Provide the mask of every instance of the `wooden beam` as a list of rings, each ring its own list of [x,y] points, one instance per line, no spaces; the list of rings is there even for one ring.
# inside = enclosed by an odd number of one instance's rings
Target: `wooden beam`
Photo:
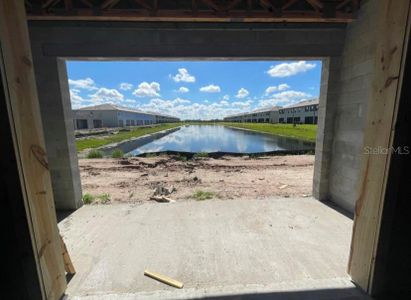
[[[291,0],[287,1],[282,7],[282,10],[285,10],[300,0]]]
[[[56,300],[61,298],[66,288],[66,283],[63,260],[55,212],[53,195],[41,120],[40,111],[34,74],[27,23],[23,1],[3,0],[0,4],[0,37],[1,53],[4,63],[0,66],[3,74],[6,99],[10,118],[17,161],[19,169],[28,222],[31,226],[33,247],[38,266],[39,276],[42,280],[43,293],[44,299]]]
[[[364,134],[364,152],[361,157],[361,171],[359,181],[359,196],[356,203],[351,248],[348,271],[354,282],[367,292],[372,291],[374,265],[385,193],[385,188],[387,181],[395,118],[401,87],[400,83],[402,79],[405,41],[409,39],[409,17],[411,13],[409,0],[380,0],[377,5],[374,28],[376,35],[376,42],[372,88],[368,103],[367,121]],[[388,154],[383,153],[375,155],[367,154],[365,149],[386,149]]]
[[[254,10],[251,16],[245,13],[237,14],[230,13],[229,15],[217,15],[213,13],[199,12],[194,16],[192,10],[179,14],[160,11],[154,16],[147,15],[147,11],[136,12],[138,11],[128,12],[118,12],[102,11],[100,15],[95,15],[88,11],[84,12],[78,11],[77,15],[55,15],[51,14],[45,15],[29,15],[27,20],[46,21],[119,21],[140,22],[237,22],[248,23],[246,22],[260,23],[347,23],[354,21],[352,14],[342,14],[338,13],[334,18],[325,18],[315,12],[309,13],[296,13],[284,14],[280,16],[276,16],[272,14],[267,15],[267,11],[263,14]]]
[[[93,4],[88,0],[80,0],[83,4],[91,8],[93,8]]]
[[[43,9],[47,9],[51,8],[57,4],[57,3],[61,1],[62,0],[47,0],[42,6]]]
[[[66,11],[70,12],[71,10],[72,12],[73,6],[72,0],[64,0]]]
[[[228,11],[232,9],[240,3],[241,3],[242,0],[232,0],[225,8],[226,11]]]
[[[134,0],[135,2],[144,8],[150,11],[154,8],[152,7],[148,4],[148,3],[143,0]]]
[[[323,3],[322,5],[321,1],[317,0],[306,0],[308,3],[314,7],[316,7],[320,9],[324,8],[323,7]]]
[[[344,7],[350,3],[351,2],[353,1],[351,0],[344,0],[340,2],[336,7],[338,9],[340,9]]]
[[[214,10],[219,12],[223,11],[223,9],[212,1],[213,0],[202,0],[202,2],[206,4],[208,6]]]
[[[101,9],[106,9],[111,8],[117,4],[120,0],[105,0],[101,5]]]
[[[317,13],[319,13],[321,8],[324,6],[316,0],[304,0],[309,3]]]

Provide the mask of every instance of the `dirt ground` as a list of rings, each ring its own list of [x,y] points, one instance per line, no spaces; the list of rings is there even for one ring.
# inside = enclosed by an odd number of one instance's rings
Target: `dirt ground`
[[[115,159],[108,158],[102,159],[80,159],[79,162],[83,192],[83,195],[88,193],[96,197],[106,194],[110,199],[109,203],[123,202],[130,203],[140,203],[147,202],[157,191],[157,196],[164,196],[179,201],[199,200],[198,194],[204,192],[211,198],[224,199],[262,199],[270,197],[306,197],[311,196],[313,175],[314,155],[269,156],[254,158],[245,157],[201,158],[183,161],[172,156],[164,155],[156,157],[139,157]]]

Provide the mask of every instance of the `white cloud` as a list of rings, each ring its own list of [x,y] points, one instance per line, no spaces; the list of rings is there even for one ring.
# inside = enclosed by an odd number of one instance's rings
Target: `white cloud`
[[[246,101],[240,101],[232,102],[231,105],[236,107],[240,107],[242,109],[250,108],[253,102],[254,101],[250,99]]]
[[[190,90],[186,87],[180,87],[178,90],[179,93],[188,93],[189,91]]]
[[[282,91],[289,89],[291,87],[288,84],[284,83],[282,84],[277,85],[279,86],[271,86],[266,89],[265,92],[266,95],[273,93],[273,92]]]
[[[195,77],[189,74],[188,70],[184,68],[180,68],[179,67],[178,72],[175,76],[172,76],[173,80],[176,82],[185,82],[192,83],[196,81]]]
[[[95,90],[99,89],[95,86],[95,84],[94,80],[88,77],[89,78],[75,80],[71,79],[69,79],[69,84],[72,88],[79,89],[91,90]]]
[[[230,98],[231,97],[227,94],[223,96],[223,100],[229,100]]]
[[[311,95],[307,93],[300,91],[289,90],[270,95],[270,97],[269,98],[260,100],[258,106],[261,107],[265,107],[279,105],[281,106],[298,102],[308,98],[312,96]]]
[[[93,102],[99,103],[110,102],[120,102],[124,100],[124,95],[122,94],[117,90],[115,89],[101,88],[96,91],[96,93],[89,95],[90,97],[90,101]]]
[[[240,88],[237,93],[236,98],[241,98],[239,99],[247,97],[249,94],[248,90],[247,90],[244,88]]]
[[[210,84],[210,85],[202,87],[200,89],[201,92],[214,93],[219,93],[221,90],[219,86],[217,85]]]
[[[81,92],[77,89],[70,89],[70,96],[72,108],[75,109],[81,107],[85,101],[79,94]]]
[[[138,85],[138,88],[133,91],[133,95],[134,95],[138,97],[158,97],[161,95],[159,94],[160,88],[160,84],[156,82],[150,82],[152,83],[144,82],[143,82]]]
[[[216,102],[212,102],[194,103],[186,99],[177,98],[173,100],[168,100],[157,98],[153,98],[147,103],[138,105],[135,107],[142,110],[169,114],[176,116],[182,119],[202,119],[207,120],[219,118],[222,118],[227,115],[242,112],[243,107],[247,108],[247,104],[231,106],[229,102],[223,100]]]
[[[133,87],[133,85],[129,83],[123,82],[124,83],[120,83],[119,88],[122,90],[131,90]]]
[[[312,69],[316,66],[314,63],[308,63],[305,61],[297,61],[299,62],[283,63],[273,66],[271,66],[269,70],[266,72],[272,77],[287,77],[295,75],[299,73],[305,72]]]

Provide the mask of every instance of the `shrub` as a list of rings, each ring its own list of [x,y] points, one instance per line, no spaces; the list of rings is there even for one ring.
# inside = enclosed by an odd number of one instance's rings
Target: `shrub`
[[[178,161],[185,161],[183,162],[187,161],[187,157],[185,155],[177,154],[179,155],[175,156],[175,159]]]
[[[199,190],[194,193],[193,196],[197,201],[204,201],[202,200],[212,199],[215,195],[215,193],[207,191],[203,191]]]
[[[100,203],[105,204],[111,201],[111,196],[109,194],[105,193],[106,194],[102,194],[96,197],[100,200]]]
[[[195,153],[193,157],[196,158],[207,158],[209,156],[207,152],[197,152],[199,153]]]
[[[82,199],[84,204],[90,204],[94,201],[94,197],[91,194],[87,193],[83,195]]]
[[[97,150],[92,150],[87,154],[87,158],[103,158],[103,153]]]
[[[120,149],[116,149],[112,152],[111,157],[114,158],[120,158],[124,157],[124,152]]]

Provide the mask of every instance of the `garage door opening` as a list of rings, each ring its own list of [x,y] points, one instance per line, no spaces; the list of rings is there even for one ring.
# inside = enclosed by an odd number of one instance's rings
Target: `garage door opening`
[[[312,280],[320,284],[345,284],[352,220],[337,207],[319,202],[312,195],[315,158],[315,145],[321,87],[322,61],[246,61],[158,61],[112,62],[68,61],[67,66],[74,126],[84,119],[88,128],[75,128],[84,206],[58,224],[79,274],[69,282],[68,293],[72,295],[130,291],[162,298],[174,295],[172,289],[141,275],[145,267],[183,280],[191,292],[190,296],[234,294],[240,285],[243,292],[261,292],[279,288],[279,284]],[[104,268],[104,281],[99,279]],[[228,270],[236,275],[227,277]]]

